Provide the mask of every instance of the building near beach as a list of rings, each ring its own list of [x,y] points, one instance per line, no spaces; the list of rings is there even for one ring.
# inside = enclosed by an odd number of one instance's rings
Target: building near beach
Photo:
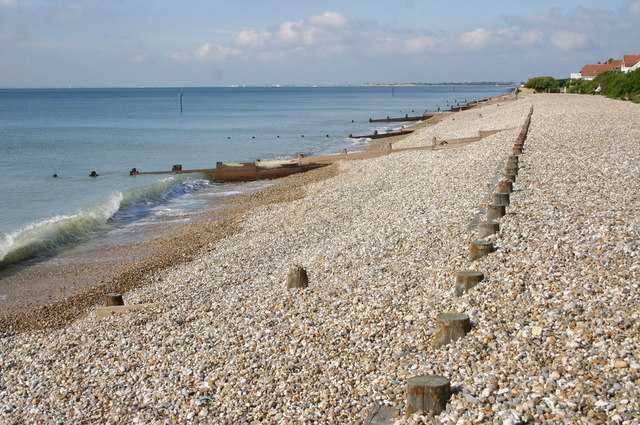
[[[623,72],[629,72],[640,68],[640,54],[633,55],[624,55],[622,60],[609,59],[605,64],[588,64],[583,67],[580,73],[571,73],[570,78],[576,80],[593,80],[598,75],[603,72],[611,70],[619,70]]]

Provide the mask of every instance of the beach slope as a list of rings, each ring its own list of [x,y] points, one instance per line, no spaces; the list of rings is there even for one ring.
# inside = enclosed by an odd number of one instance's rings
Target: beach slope
[[[99,320],[93,311],[62,328],[3,335],[0,341],[0,421],[36,423],[274,423],[361,423],[376,404],[392,406],[403,416],[407,379],[419,375],[444,375],[455,388],[445,411],[438,416],[440,423],[634,423],[640,410],[639,308],[640,254],[640,105],[593,96],[563,95],[533,95],[452,114],[432,126],[421,128],[393,147],[428,146],[434,141],[477,136],[479,131],[502,131],[465,146],[401,153],[335,165],[337,171],[303,187],[299,194],[249,210],[235,223],[235,232],[219,237],[188,262],[150,275],[145,284],[123,295],[127,304],[154,304],[143,309]],[[530,122],[516,182],[499,233],[488,238],[498,249],[480,260],[469,261],[469,248],[515,141],[530,115]],[[449,311],[470,316],[473,328],[465,337],[436,349],[436,316]],[[461,296],[454,296],[455,276],[459,270],[483,271],[485,280]],[[309,288],[287,291],[285,279],[293,265],[307,268]],[[429,422],[429,418],[415,413],[407,423]]]

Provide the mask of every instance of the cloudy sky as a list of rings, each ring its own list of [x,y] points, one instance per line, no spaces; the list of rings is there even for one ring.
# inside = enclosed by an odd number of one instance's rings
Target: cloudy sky
[[[640,0],[460,0],[450,1],[410,0],[11,0],[0,0],[0,87],[205,86],[225,85],[382,83],[401,82],[525,81],[530,77],[546,75],[564,79],[584,65],[640,52]]]

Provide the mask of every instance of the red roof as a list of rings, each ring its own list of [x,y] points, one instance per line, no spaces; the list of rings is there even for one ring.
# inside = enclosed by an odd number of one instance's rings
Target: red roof
[[[612,60],[607,61],[607,65],[608,64],[614,65],[616,68],[622,68],[623,64],[624,66],[624,61],[622,60],[616,60],[610,59]]]
[[[588,65],[585,65],[582,69],[581,73],[582,77],[594,77],[603,72],[614,69],[619,68],[612,64],[592,64]]]
[[[640,60],[640,54],[635,54],[637,55],[624,55],[623,57],[624,65],[627,67],[632,67],[637,64]]]

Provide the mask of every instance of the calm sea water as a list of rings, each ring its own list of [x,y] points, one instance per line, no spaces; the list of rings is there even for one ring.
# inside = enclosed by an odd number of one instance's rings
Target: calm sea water
[[[501,86],[410,87],[327,87],[66,89],[7,89],[0,92],[0,268],[38,255],[89,243],[115,244],[130,243],[136,229],[165,220],[183,220],[190,213],[209,207],[218,197],[258,188],[265,183],[239,184],[217,184],[198,174],[173,176],[143,175],[131,177],[127,172],[134,167],[141,171],[170,170],[173,164],[182,164],[184,169],[213,168],[217,161],[234,162],[288,158],[300,152],[307,155],[336,153],[345,147],[351,151],[363,145],[348,138],[349,134],[366,134],[398,128],[400,124],[369,124],[368,118],[420,114],[460,102],[503,94],[509,89]],[[88,177],[95,170],[100,177]],[[180,113],[180,92],[183,108]]]

